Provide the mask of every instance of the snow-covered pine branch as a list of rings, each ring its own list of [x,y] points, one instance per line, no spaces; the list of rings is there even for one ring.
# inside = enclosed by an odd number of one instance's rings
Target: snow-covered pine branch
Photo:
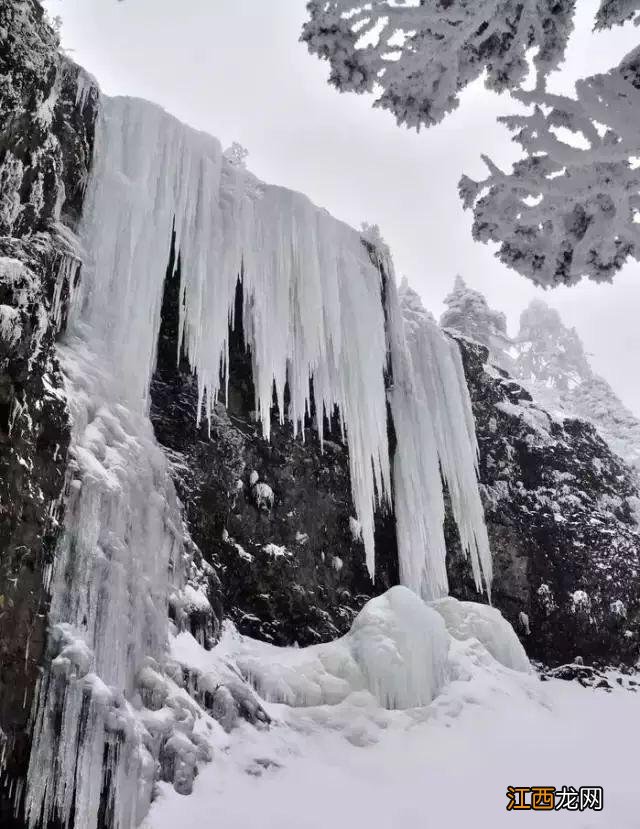
[[[601,0],[601,4],[597,14],[595,28],[599,30],[609,28],[615,25],[621,25],[632,19],[637,26],[640,22],[640,2],[637,0]]]
[[[533,108],[530,114],[500,118],[527,154],[506,174],[485,157],[490,174],[478,183],[463,175],[459,187],[464,206],[474,210],[473,236],[478,241],[499,243],[498,259],[541,285],[574,284],[585,276],[597,281],[609,281],[629,258],[639,259],[640,247],[640,78],[640,47],[629,54],[616,69],[578,81],[575,99],[547,93],[541,87],[532,92],[516,91],[513,96]]]
[[[393,112],[399,125],[418,128],[436,124],[459,105],[459,92],[486,71],[486,87],[500,91],[518,86],[528,73],[527,50],[537,46],[536,69],[544,75],[556,68],[562,58],[572,25],[575,0],[427,0],[418,3],[405,0],[374,0],[365,4],[360,0],[312,0],[308,5],[309,19],[304,25],[301,38],[312,53],[331,62],[330,83],[340,91],[375,92],[378,96],[374,105]]]

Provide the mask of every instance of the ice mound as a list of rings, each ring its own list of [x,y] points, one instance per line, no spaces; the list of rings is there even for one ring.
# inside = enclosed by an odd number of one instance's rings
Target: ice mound
[[[449,637],[441,617],[408,588],[397,586],[368,602],[354,621],[351,631],[347,636],[350,650],[364,677],[366,687],[384,708],[401,709],[428,705],[445,685],[449,642]]]
[[[524,649],[513,628],[497,609],[486,605],[465,601],[459,601],[449,596],[431,603],[431,607],[443,618],[448,632],[454,638],[460,640],[477,639],[496,660],[506,667],[528,673],[532,669]]]
[[[234,658],[242,674],[255,688],[262,698],[296,707],[339,704],[354,692],[368,691],[384,709],[402,709],[428,705],[441,690],[446,681],[449,644],[449,636],[441,616],[408,588],[397,586],[369,601],[356,618],[349,633],[334,642],[302,648],[281,648],[243,638]]]

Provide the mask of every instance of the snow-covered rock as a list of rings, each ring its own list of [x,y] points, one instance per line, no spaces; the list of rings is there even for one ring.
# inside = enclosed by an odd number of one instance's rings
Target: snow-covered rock
[[[457,600],[451,596],[432,603],[432,607],[443,617],[448,633],[456,639],[463,640],[475,638],[483,644],[491,655],[505,667],[524,672],[532,671],[524,649],[513,628],[504,618],[498,609],[478,603]]]
[[[472,401],[480,453],[480,478],[494,566],[493,603],[517,630],[529,655],[550,665],[568,662],[578,655],[607,664],[636,663],[640,649],[640,537],[635,516],[638,487],[636,471],[612,450],[593,424],[547,408],[502,369],[489,363],[487,348],[459,336]],[[478,599],[465,574],[466,564],[460,555],[454,527],[447,533],[450,552],[449,576],[452,593],[460,599]],[[627,610],[627,618],[612,612],[611,606],[619,600]],[[529,632],[518,621],[522,612],[527,615]],[[586,594],[589,604],[573,599]]]

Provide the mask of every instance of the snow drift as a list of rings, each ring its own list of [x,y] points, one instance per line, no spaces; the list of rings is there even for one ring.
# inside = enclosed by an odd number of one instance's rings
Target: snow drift
[[[445,623],[447,630],[452,637],[458,640],[476,639],[484,646],[494,659],[506,667],[518,671],[529,672],[531,667],[523,647],[512,627],[496,608],[472,602],[459,601],[450,596],[431,603],[432,608],[441,615]]]

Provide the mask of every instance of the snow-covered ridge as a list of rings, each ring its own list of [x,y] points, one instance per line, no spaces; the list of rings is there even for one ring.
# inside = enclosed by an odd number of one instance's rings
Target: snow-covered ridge
[[[512,338],[507,334],[505,314],[491,308],[481,293],[468,287],[461,277],[457,275],[452,292],[445,298],[447,308],[440,321],[443,327],[450,328],[487,347],[491,362],[510,375],[527,389],[537,403],[556,419],[577,418],[592,423],[614,452],[629,464],[640,470],[640,421],[623,403],[606,380],[594,371],[578,332],[564,324],[557,310],[538,298],[531,301],[521,314],[518,334]]]

